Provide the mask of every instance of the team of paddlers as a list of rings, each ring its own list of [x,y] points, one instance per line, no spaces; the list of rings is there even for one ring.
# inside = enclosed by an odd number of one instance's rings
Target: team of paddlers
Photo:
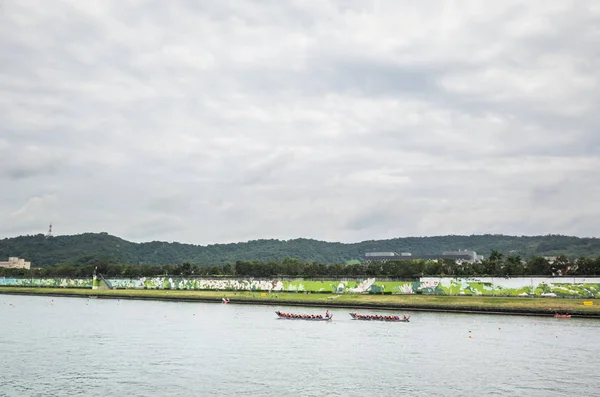
[[[365,315],[354,313],[352,313],[353,317],[357,319],[379,320],[390,321],[394,321],[405,320],[408,318],[407,315],[403,315],[402,318],[399,316],[393,316],[371,315]]]
[[[324,318],[322,315],[318,314],[319,315],[311,314],[303,314],[289,313],[281,312],[282,311],[276,313],[281,317],[287,318],[308,319],[320,319],[327,318],[331,317],[330,313],[327,311]]]

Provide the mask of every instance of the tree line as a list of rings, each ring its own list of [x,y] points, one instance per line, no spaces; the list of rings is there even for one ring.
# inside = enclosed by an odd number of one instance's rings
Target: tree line
[[[266,239],[224,244],[198,245],[156,241],[140,243],[134,243],[106,233],[86,233],[81,235],[47,237],[41,234],[0,239],[0,259],[16,256],[31,262],[36,268],[61,264],[87,265],[90,257],[102,255],[108,263],[122,263],[142,265],[165,265],[189,262],[204,266],[218,266],[227,263],[234,264],[238,261],[280,262],[287,258],[296,258],[307,263],[336,264],[362,260],[366,252],[411,252],[414,256],[439,254],[445,251],[454,251],[458,249],[469,249],[488,257],[493,249],[506,253],[518,253],[523,258],[538,256],[554,256],[563,254],[570,258],[600,256],[600,239],[552,235],[542,236],[516,236],[494,235],[411,237],[382,240],[372,240],[354,243],[328,242],[302,238],[288,240]]]
[[[287,258],[281,261],[238,261],[232,264],[209,266],[201,266],[188,262],[171,265],[144,265],[111,263],[99,257],[89,260],[85,265],[64,264],[33,269],[10,269],[0,268],[0,276],[39,277],[61,277],[86,278],[91,277],[95,269],[105,277],[130,278],[161,276],[180,276],[189,277],[224,276],[266,278],[271,277],[369,277],[410,278],[425,276],[460,277],[475,276],[511,277],[522,276],[587,276],[600,275],[600,258],[568,258],[562,254],[552,261],[538,256],[523,260],[518,255],[506,255],[494,250],[489,257],[477,263],[457,263],[454,259],[432,260],[410,260],[364,263],[327,265],[314,262],[305,262],[295,258]]]

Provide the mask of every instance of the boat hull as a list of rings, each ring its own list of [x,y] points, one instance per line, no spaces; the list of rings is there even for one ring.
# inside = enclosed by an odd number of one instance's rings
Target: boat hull
[[[333,314],[328,317],[316,318],[318,317],[299,317],[302,315],[298,314],[290,313],[287,316],[282,314],[280,311],[275,311],[278,317],[278,319],[293,320],[314,321],[331,321]]]
[[[396,318],[392,316],[368,315],[355,313],[349,313],[351,317],[355,320],[364,321],[370,321],[393,322],[410,322],[410,317],[402,318],[400,317]]]

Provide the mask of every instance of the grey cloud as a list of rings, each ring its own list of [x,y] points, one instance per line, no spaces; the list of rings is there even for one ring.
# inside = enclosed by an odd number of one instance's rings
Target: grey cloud
[[[353,231],[365,232],[388,232],[394,230],[398,233],[398,231],[407,232],[417,223],[420,217],[420,213],[408,210],[412,206],[408,200],[399,197],[395,200],[383,199],[374,206],[363,210],[350,217],[345,224],[345,227]]]
[[[277,153],[266,155],[266,158],[260,160],[256,163],[251,165],[245,170],[240,179],[240,183],[248,185],[254,185],[264,183],[268,183],[268,180],[275,174],[284,170],[287,165],[295,160],[291,153]]]
[[[6,4],[0,29],[0,50],[10,58],[0,66],[0,156],[12,159],[0,167],[6,193],[0,203],[0,235],[44,231],[51,220],[59,234],[101,230],[137,240],[152,239],[207,243],[248,239],[306,237],[348,241],[414,235],[499,232],[521,234],[554,233],[589,234],[598,220],[596,178],[600,163],[598,70],[600,38],[596,29],[600,16],[594,2],[540,4],[516,0],[490,4],[482,11],[475,2],[443,7],[435,0],[408,5],[386,0],[375,3],[330,1],[243,4],[234,0],[154,2],[114,0],[95,5],[69,0],[48,8],[25,2]]]
[[[57,172],[57,166],[53,163],[45,165],[36,165],[32,166],[27,164],[22,166],[13,166],[4,172],[6,176],[11,179],[18,179],[29,178],[37,175],[48,174],[52,174]]]
[[[536,207],[544,206],[550,208],[564,208],[574,207],[572,211],[576,211],[579,205],[584,205],[591,199],[600,197],[600,179],[597,171],[585,171],[581,172],[570,173],[568,177],[558,175],[554,182],[542,184],[535,184],[531,194],[531,200]],[[594,208],[593,212],[597,212]]]
[[[192,204],[193,198],[182,194],[165,194],[164,196],[160,196],[151,198],[148,206],[148,210],[152,212],[166,214],[176,214],[180,212],[192,210]]]
[[[409,67],[390,63],[367,61],[363,59],[334,59],[330,65],[315,65],[316,69],[323,68],[323,73],[318,76],[314,76],[320,83],[326,85],[328,91],[343,92],[362,95],[371,97],[380,95],[422,98],[441,91],[437,83],[437,77],[444,72],[430,67]]]
[[[36,177],[50,177],[59,173],[66,165],[66,160],[63,154],[52,152],[51,148],[12,146],[7,145],[4,149],[0,145],[0,155],[4,160],[0,166],[0,179],[17,180]]]
[[[154,236],[158,238],[165,233],[178,232],[186,229],[185,222],[179,216],[163,215],[156,215],[137,223],[135,229],[138,232],[131,235],[135,238],[150,238],[150,236]]]

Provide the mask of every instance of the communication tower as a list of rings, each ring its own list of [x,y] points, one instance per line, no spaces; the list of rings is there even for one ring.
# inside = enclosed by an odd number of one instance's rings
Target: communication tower
[[[52,237],[52,224],[50,223],[48,231],[46,237]]]

